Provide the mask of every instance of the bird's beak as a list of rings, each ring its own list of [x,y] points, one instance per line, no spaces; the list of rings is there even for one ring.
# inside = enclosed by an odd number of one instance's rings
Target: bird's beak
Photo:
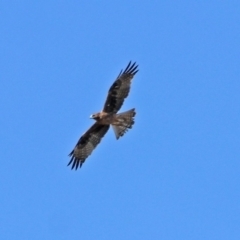
[[[90,115],[90,119],[93,119],[93,115]]]

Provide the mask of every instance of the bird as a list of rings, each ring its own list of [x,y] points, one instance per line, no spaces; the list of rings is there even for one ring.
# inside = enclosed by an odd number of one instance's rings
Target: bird
[[[124,71],[122,69],[116,79],[110,88],[108,92],[106,100],[102,111],[91,115],[90,118],[95,120],[95,123],[81,136],[76,145],[69,155],[71,158],[67,166],[71,165],[71,169],[76,169],[81,168],[86,159],[92,152],[100,142],[109,129],[111,124],[117,140],[121,137],[126,133],[128,129],[131,129],[134,123],[134,117],[136,114],[135,107],[129,110],[121,113],[118,113],[129,93],[131,87],[131,83],[136,73],[139,71],[135,61],[134,64],[130,61]]]

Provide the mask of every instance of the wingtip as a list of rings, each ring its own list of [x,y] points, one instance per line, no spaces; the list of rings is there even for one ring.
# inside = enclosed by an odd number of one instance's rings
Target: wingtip
[[[123,73],[129,73],[135,75],[138,71],[138,65],[136,65],[136,62],[132,63],[132,61],[130,61],[125,69]]]
[[[72,170],[78,170],[76,169],[81,168],[84,162],[85,161],[82,161],[73,156],[72,157],[68,164],[66,165],[68,166],[72,164],[71,169]]]

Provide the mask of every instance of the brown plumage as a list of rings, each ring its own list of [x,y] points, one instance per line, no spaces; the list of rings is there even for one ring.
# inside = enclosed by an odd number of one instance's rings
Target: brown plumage
[[[100,142],[102,138],[106,133],[111,125],[112,125],[115,135],[117,139],[125,134],[127,130],[131,128],[134,123],[134,117],[136,113],[134,109],[121,113],[117,114],[117,113],[123,104],[125,99],[128,95],[130,90],[131,82],[134,76],[138,71],[136,63],[131,64],[130,61],[126,68],[122,73],[122,70],[113,84],[109,89],[107,98],[102,111],[98,113],[93,114],[89,117],[93,118],[96,122],[81,136],[75,147],[69,155],[71,159],[68,165],[72,164],[72,169],[78,169],[78,167],[81,167],[87,157],[91,154],[94,149]]]

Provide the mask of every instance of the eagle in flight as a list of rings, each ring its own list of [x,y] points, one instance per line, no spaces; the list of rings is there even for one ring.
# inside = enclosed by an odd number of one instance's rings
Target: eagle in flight
[[[113,127],[114,132],[117,139],[125,134],[127,130],[131,128],[134,123],[134,117],[136,113],[134,108],[125,112],[121,113],[117,113],[120,109],[124,102],[124,100],[128,95],[130,90],[131,82],[133,78],[138,71],[138,66],[130,61],[125,70],[120,72],[120,73],[108,92],[107,98],[102,111],[98,113],[93,114],[89,117],[96,121],[81,137],[77,143],[75,147],[69,155],[71,159],[67,166],[72,164],[71,168],[77,170],[85,161],[87,157],[91,154],[95,147],[99,144],[101,140],[109,129],[110,125]]]

